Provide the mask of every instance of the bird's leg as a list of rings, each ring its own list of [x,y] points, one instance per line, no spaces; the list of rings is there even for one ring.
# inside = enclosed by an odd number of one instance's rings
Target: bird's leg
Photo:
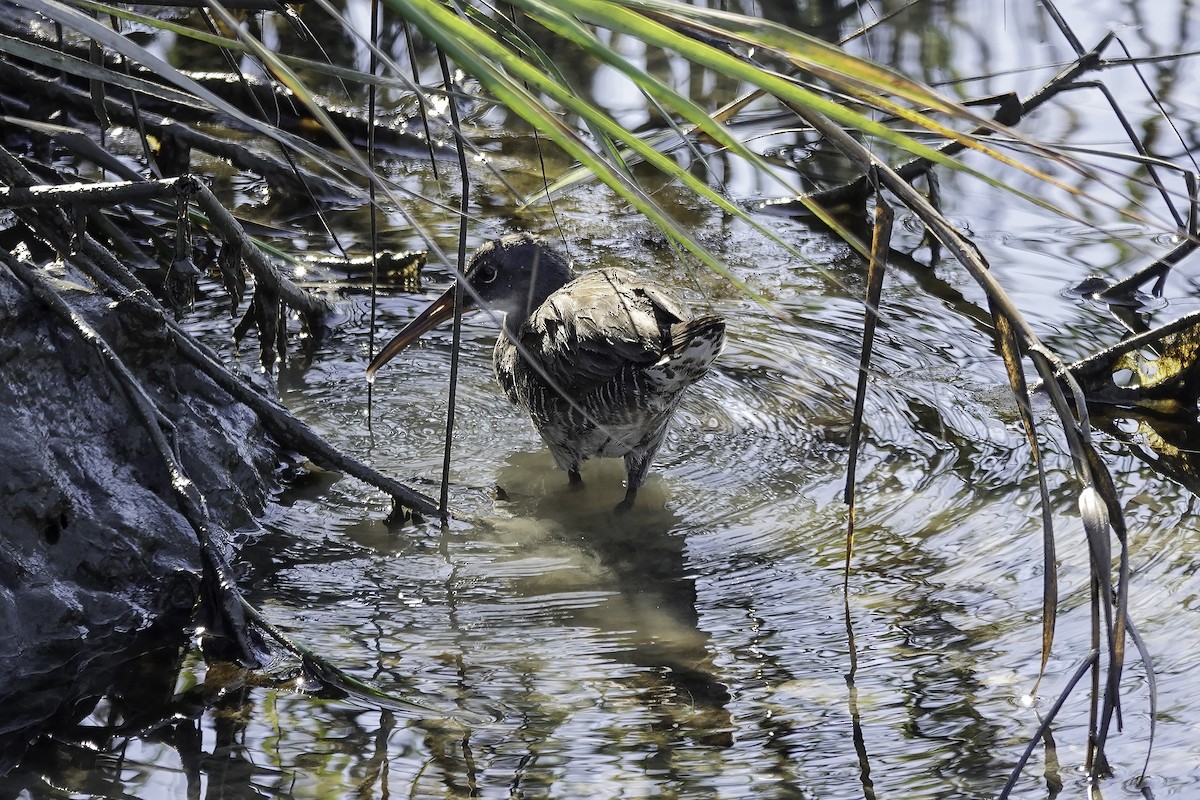
[[[580,473],[578,469],[568,469],[569,486],[575,489],[581,489],[583,486],[583,482]]]
[[[617,513],[623,513],[629,511],[632,507],[639,488],[644,482],[650,466],[651,461],[665,431],[665,426],[658,434],[654,441],[645,449],[631,451],[624,456],[624,460],[627,476],[627,489],[625,497],[613,510]]]
[[[629,481],[625,498],[614,507],[614,512],[620,514],[626,513],[632,509],[638,491],[638,487],[633,481]]]

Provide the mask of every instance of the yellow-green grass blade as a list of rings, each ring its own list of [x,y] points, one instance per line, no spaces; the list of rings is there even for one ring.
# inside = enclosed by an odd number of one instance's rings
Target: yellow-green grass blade
[[[1029,202],[1064,215],[1065,211],[1000,179],[981,172],[909,136],[854,111],[803,86],[792,77],[766,70],[630,9],[635,6],[663,14],[688,11],[694,18],[687,21],[690,26],[704,28],[703,18],[714,17],[738,22],[730,28],[752,29],[758,25],[770,29],[777,38],[818,48],[818,41],[780,25],[755,18],[656,0],[555,0],[558,5],[593,23],[637,37],[650,44],[678,52],[690,61],[757,86],[786,103],[796,103],[914,155],[970,175],[994,187],[1004,189]],[[883,110],[899,115],[941,137],[950,138],[1078,197],[1085,193],[984,144],[979,137],[958,132],[920,113],[879,97]],[[908,91],[915,102],[945,110],[992,130],[1002,131],[1023,142],[1020,136],[974,113],[954,101],[876,64],[869,70],[864,67],[854,82],[843,81],[844,88],[871,84],[870,75],[886,78],[891,86]],[[825,43],[819,43],[820,52],[836,54],[838,64],[869,64]],[[761,40],[743,35],[737,42],[748,48],[777,49],[766,36]],[[813,58],[802,62],[808,70],[822,69],[832,78],[838,73]],[[1028,144],[1081,172],[1079,165],[1032,143]],[[710,25],[707,32],[727,40],[732,32]]]
[[[569,155],[594,172],[648,218],[710,268],[749,294],[748,288],[696,240],[693,235],[656,204],[642,188],[583,142],[574,131],[548,111],[525,84],[545,92],[559,104],[622,138],[637,140],[631,133],[548,78],[499,41],[479,34],[478,28],[433,0],[387,0],[388,4],[421,29],[424,34],[438,43],[457,64],[475,77],[504,105],[539,129]],[[669,162],[651,149],[642,147],[641,154],[657,166]],[[733,206],[699,183],[704,194],[716,198],[722,205]]]

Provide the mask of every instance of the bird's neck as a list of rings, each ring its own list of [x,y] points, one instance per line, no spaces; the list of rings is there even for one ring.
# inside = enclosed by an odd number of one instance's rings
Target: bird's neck
[[[543,250],[538,263],[534,265],[535,273],[528,292],[522,297],[517,298],[510,308],[506,309],[505,320],[505,327],[511,334],[518,332],[531,315],[545,302],[550,295],[574,279],[575,275],[568,263],[551,251]]]

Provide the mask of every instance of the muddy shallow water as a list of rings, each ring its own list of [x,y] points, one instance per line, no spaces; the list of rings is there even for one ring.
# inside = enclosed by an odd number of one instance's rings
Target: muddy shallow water
[[[71,748],[0,783],[27,796],[184,797],[609,797],[948,798],[996,796],[1036,725],[1089,647],[1088,568],[1067,455],[1057,436],[1044,441],[1059,542],[1062,607],[1058,639],[1035,705],[1028,696],[1039,670],[1042,529],[1034,468],[980,308],[982,297],[955,263],[897,265],[888,275],[867,406],[868,429],[858,469],[858,532],[848,588],[844,595],[846,449],[862,320],[863,268],[846,248],[795,220],[768,218],[812,263],[794,263],[747,228],[666,191],[658,194],[771,309],[670,254],[654,231],[601,191],[587,187],[560,198],[555,211],[578,266],[623,265],[679,286],[696,305],[729,318],[730,344],[713,373],[690,392],[632,514],[612,515],[623,492],[620,462],[586,464],[583,491],[572,490],[525,420],[502,399],[490,372],[491,326],[481,317],[465,322],[450,500],[458,519],[444,526],[389,524],[387,498],[348,478],[318,476],[283,493],[244,553],[248,597],[273,623],[353,674],[427,705],[429,714],[383,712],[272,685],[231,690],[202,716],[193,741],[134,737],[116,754]],[[1200,702],[1195,691],[1194,654],[1200,646],[1200,588],[1192,555],[1200,546],[1192,494],[1100,434],[1130,520],[1134,587],[1130,612],[1155,659],[1158,731],[1148,782],[1159,798],[1200,792]],[[368,298],[353,290],[341,295],[346,323],[302,365],[292,362],[278,377],[284,402],[331,441],[435,496],[441,462],[450,331],[432,333],[379,373],[367,422]],[[1090,229],[949,176],[942,195],[950,216],[979,240],[997,275],[1048,342],[1072,359],[1118,338],[1105,312],[1065,291],[1091,272],[1121,276],[1169,246],[1160,229],[1105,219]],[[1043,15],[1031,8],[981,2],[919,5],[926,17],[880,29],[868,53],[931,80],[1070,58]],[[1068,797],[1083,797],[1087,704],[1081,691],[1058,717],[1052,766],[1040,748],[1018,784],[1018,797],[1045,797],[1060,780]],[[1136,796],[1150,724],[1146,669],[1134,661],[1124,681],[1124,730],[1109,743],[1114,777],[1101,784],[1103,797]],[[1189,50],[1116,1],[1060,4],[1087,44],[1117,22],[1132,48]],[[1040,113],[1027,132],[1102,148],[1119,140],[1094,95]],[[1196,120],[1197,73],[1163,69],[1161,87],[1175,116]],[[222,296],[213,296],[195,324],[234,359],[253,363],[253,349],[231,350]],[[428,299],[396,294],[381,298],[377,318],[386,339]],[[1168,284],[1168,315],[1193,309],[1190,281],[1179,275]],[[502,209],[472,228],[471,247],[508,229]],[[1028,90],[1054,71],[991,79],[985,88]],[[917,250],[921,229],[902,217],[895,247]],[[424,220],[452,253],[456,220]],[[335,228],[362,232],[361,212],[332,213]],[[180,687],[217,678],[190,659]],[[1115,72],[1105,79],[1125,90],[1132,76]],[[1126,113],[1153,115],[1139,95]],[[420,246],[417,237],[394,233],[398,246]],[[947,53],[927,39],[945,29]],[[555,236],[552,216],[533,227]],[[1051,431],[1049,408],[1034,408]]]

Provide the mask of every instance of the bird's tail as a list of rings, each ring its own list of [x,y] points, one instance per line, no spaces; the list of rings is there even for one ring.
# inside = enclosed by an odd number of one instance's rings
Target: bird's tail
[[[672,326],[670,343],[659,362],[646,370],[646,377],[665,386],[673,384],[682,387],[695,382],[705,374],[724,347],[726,323],[721,317],[705,315]]]
[[[725,344],[725,332],[726,324],[723,318],[713,315],[704,315],[672,326],[672,338],[670,351],[676,358],[697,347],[710,349],[713,353],[709,363],[718,356]]]

